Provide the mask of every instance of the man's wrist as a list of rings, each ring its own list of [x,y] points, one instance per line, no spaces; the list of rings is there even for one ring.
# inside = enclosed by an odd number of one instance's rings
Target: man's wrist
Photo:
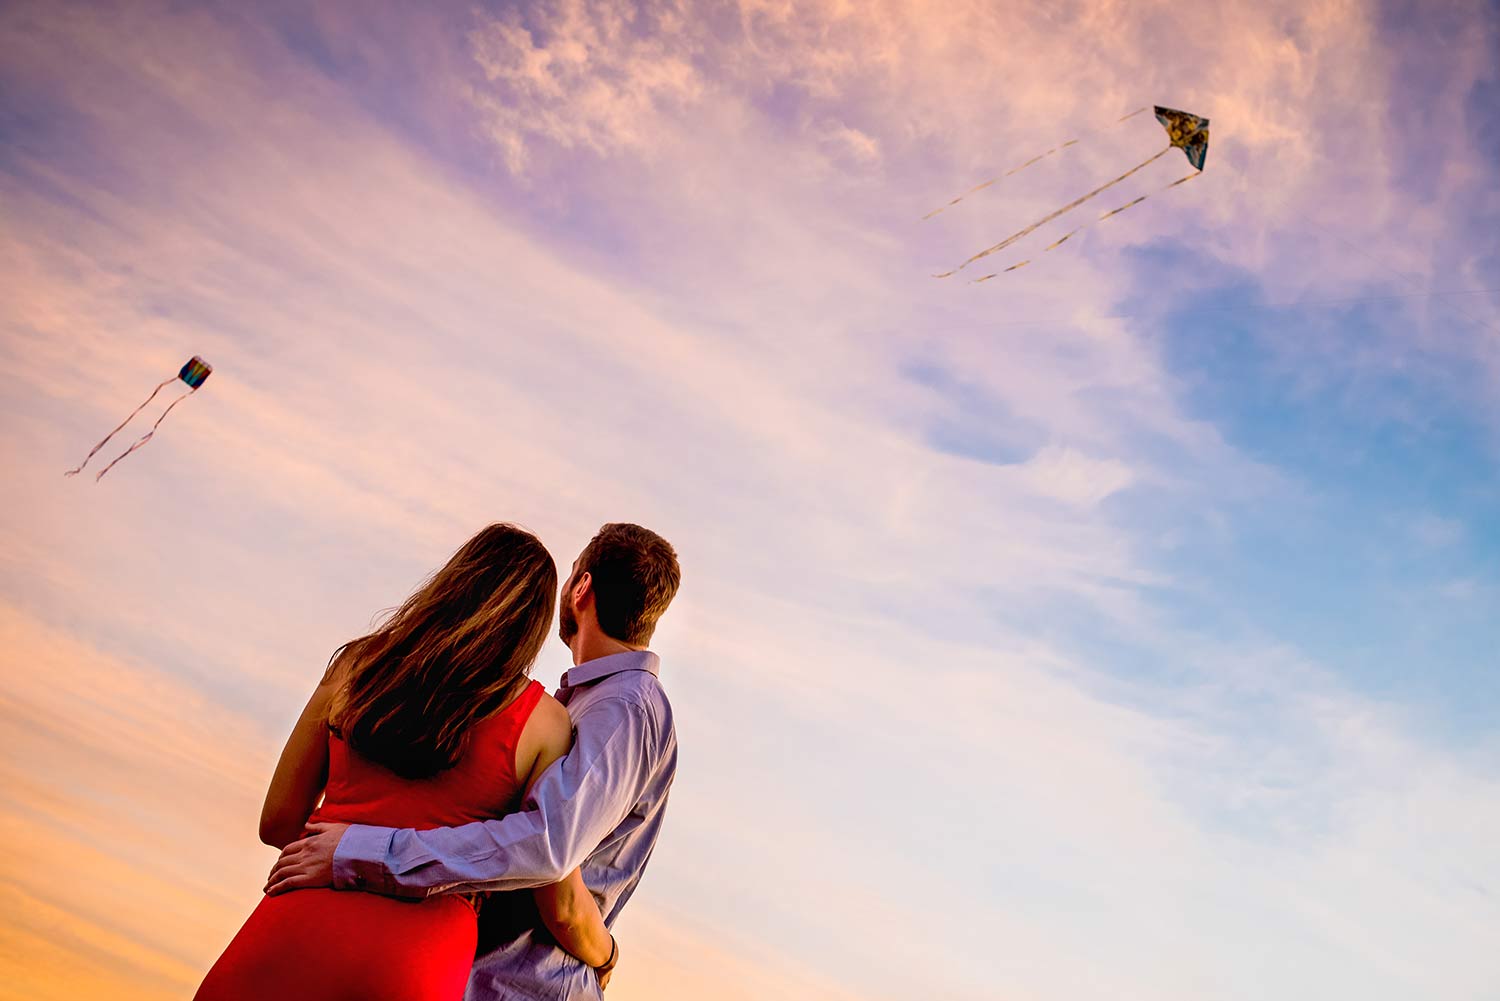
[[[352,825],[343,834],[334,852],[332,870],[332,884],[335,889],[350,890],[382,890],[388,881],[385,873],[385,861],[388,856],[394,831],[388,828]]]
[[[618,961],[618,949],[616,939],[610,932],[611,948],[610,954],[607,960],[595,969],[600,973],[606,973],[613,969]]]

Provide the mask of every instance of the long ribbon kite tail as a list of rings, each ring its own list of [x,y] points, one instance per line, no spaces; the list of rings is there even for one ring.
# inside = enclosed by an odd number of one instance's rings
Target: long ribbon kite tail
[[[1065,234],[1043,249],[1043,253],[1050,251],[1064,243],[1077,233],[1088,227],[1089,223],[1084,223]],[[976,279],[973,283],[977,283],[1017,269],[1029,263],[1031,259],[1025,259],[994,274],[988,275],[980,279]],[[1144,197],[1136,201],[1144,200]],[[1123,211],[1123,208],[1115,211]]]
[[[1143,195],[1117,208],[1102,214],[1096,222],[1100,222],[1119,214],[1136,205],[1148,199],[1153,194],[1161,194],[1199,176],[1201,171],[1194,172],[1167,185],[1157,191]]]
[[[77,475],[111,438],[122,429],[143,409],[148,405],[162,389],[178,379],[175,376],[160,383],[152,392],[150,396],[90,451],[83,462],[77,467],[64,473],[65,477]]]
[[[1051,155],[1078,143],[1077,138],[1065,142],[1043,153],[1036,156],[998,176],[989,179],[979,184],[942,206],[922,217],[923,221],[931,218],[962,201],[967,197],[991,186],[1001,179],[1009,177]]]
[[[1097,219],[1081,224],[1065,234],[1043,249],[1043,254],[1060,246],[1082,230],[1117,215],[1146,200],[1153,194],[1161,194],[1199,176],[1202,171],[1196,171],[1153,192],[1140,196],[1121,206],[1101,214]],[[974,283],[992,278],[1030,263],[1028,259],[980,279],[976,279]]]
[[[161,423],[176,405],[194,393],[197,389],[191,389],[175,400],[167,407],[152,426],[151,430],[139,439],[95,476],[97,483],[115,465],[127,456],[146,444],[150,440]]]
[[[1103,221],[1113,216],[1121,213],[1147,199],[1148,196],[1143,195],[1115,209],[1109,211],[1101,215],[1097,221]]]
[[[1087,226],[1085,223],[1084,225],[1076,227],[1046,247],[1043,252],[1049,251],[1059,246]]]
[[[948,208],[959,203],[967,197],[994,184],[1001,177],[997,176],[979,184],[942,206],[928,213],[922,217],[922,222],[939,214]]]
[[[931,218],[962,201],[966,198],[994,184],[1001,179],[1009,177],[1046,158],[1079,143],[1082,139],[1071,139],[1056,146],[995,177],[989,179],[979,184],[940,207],[923,216],[923,221]],[[1111,127],[1150,110],[1151,106],[1144,106],[1123,116],[1104,128]],[[1095,133],[1104,129],[1094,129]]]
[[[988,281],[999,276],[999,275],[1017,270],[1025,266],[1030,263],[1030,259],[1025,259],[1016,263],[997,272],[985,275],[970,282],[970,284],[976,284]]]
[[[1131,169],[1040,219],[996,244],[977,253],[961,264],[956,270],[961,270],[973,262],[1005,249],[1049,222],[1063,215],[1115,185],[1125,180],[1171,151],[1170,145]]]

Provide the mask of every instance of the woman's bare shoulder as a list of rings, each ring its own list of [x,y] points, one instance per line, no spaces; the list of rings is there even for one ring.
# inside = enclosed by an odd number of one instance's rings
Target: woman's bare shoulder
[[[517,758],[518,772],[529,776],[527,786],[550,764],[569,750],[572,742],[572,725],[566,709],[551,695],[543,693],[523,728],[520,738]]]
[[[566,708],[553,696],[543,692],[528,721],[527,728],[536,727],[538,737],[550,738],[549,742],[561,739],[565,750],[571,738],[572,724]]]

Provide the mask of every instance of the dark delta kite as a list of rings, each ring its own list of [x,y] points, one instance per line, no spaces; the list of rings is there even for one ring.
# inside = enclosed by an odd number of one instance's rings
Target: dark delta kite
[[[149,431],[96,475],[96,483],[118,462],[147,443],[165,418],[177,404],[200,388],[211,373],[212,367],[200,357],[195,356],[182,366],[177,375],[164,381],[157,386],[143,403],[92,449],[79,466],[66,472],[64,476],[73,476],[80,472],[100,449],[150,403],[161,390],[179,380],[188,386],[188,390],[171,403],[156,420]]]
[[[1169,145],[1141,163],[991,246],[971,256],[956,268],[933,277],[950,277],[974,262],[1006,249],[1045,225],[1127,179],[1176,148],[1181,148],[1195,171],[1153,192],[1139,197],[1069,231],[1042,250],[1043,254],[1057,247],[1088,226],[1119,214],[1157,194],[1178,186],[1198,176],[1203,171],[1209,140],[1209,120],[1187,112],[1155,105],[1155,117],[1167,132]],[[1080,140],[1072,139],[1032,158],[1004,174],[986,181],[924,217],[931,218],[964,198],[1053,154],[1077,144]],[[983,282],[1032,263],[1026,258],[995,273],[982,276],[975,282]],[[1117,119],[1117,124],[1144,112],[1144,107]]]

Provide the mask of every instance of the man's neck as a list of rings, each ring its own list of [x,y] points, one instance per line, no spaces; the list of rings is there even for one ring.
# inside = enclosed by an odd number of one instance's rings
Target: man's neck
[[[615,654],[644,650],[648,647],[630,645],[601,633],[580,630],[570,645],[572,652],[574,666]]]

